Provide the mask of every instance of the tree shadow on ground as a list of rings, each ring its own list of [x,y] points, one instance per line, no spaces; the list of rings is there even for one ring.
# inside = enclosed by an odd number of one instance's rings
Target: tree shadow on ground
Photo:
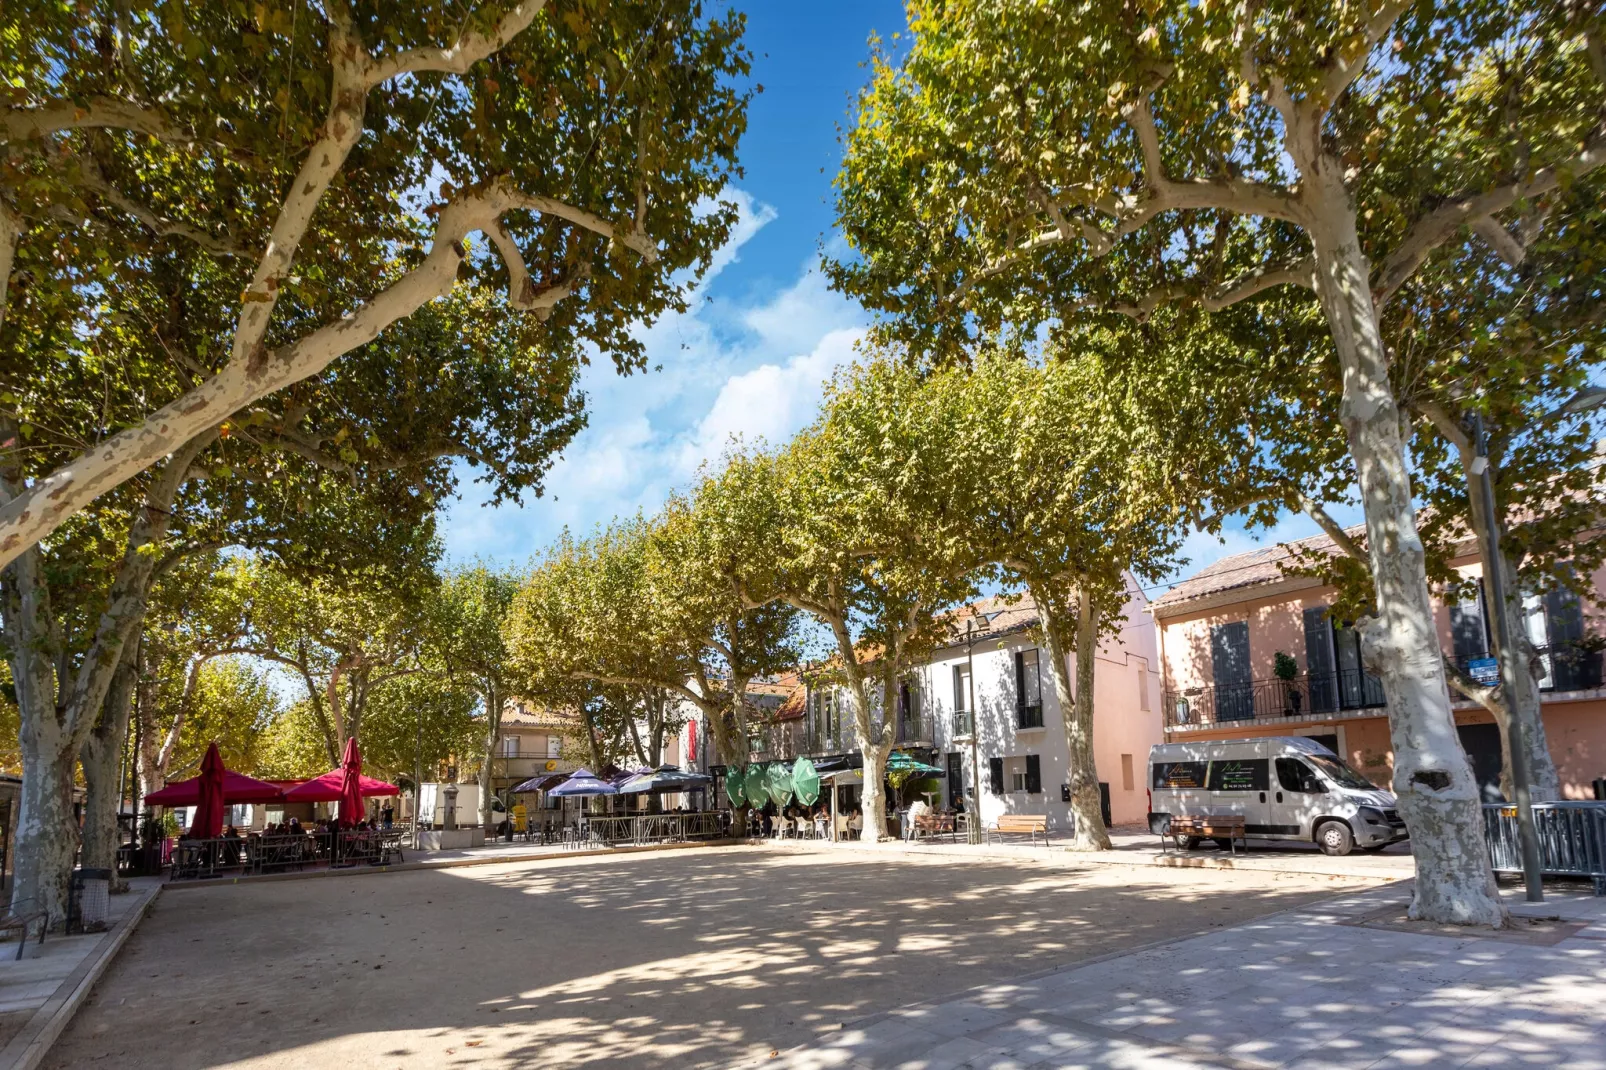
[[[1114,866],[1060,867],[994,861],[787,853],[736,848],[168,891],[45,1063],[75,1068],[103,1058],[126,1068],[296,1065],[310,1067],[723,1065],[829,1035],[854,1019],[983,984],[1154,942],[1194,935],[1330,894],[1346,884],[1265,874],[1165,871]]]

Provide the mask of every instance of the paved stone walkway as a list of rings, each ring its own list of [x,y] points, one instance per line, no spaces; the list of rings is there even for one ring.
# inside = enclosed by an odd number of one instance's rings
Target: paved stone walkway
[[[1404,922],[1408,887],[1396,885],[1270,916],[1220,931],[1006,983],[991,984],[954,998],[851,1023],[833,1040],[784,1053],[764,1065],[787,1070],[957,1070],[1048,1070],[1052,1068],[1297,1068],[1539,1067],[1606,1070],[1606,901],[1583,890],[1551,888],[1545,905],[1529,905],[1508,889],[1515,924],[1509,933],[1480,935]]]
[[[37,926],[18,960],[15,941],[0,943],[0,1070],[36,1064],[87,993],[86,979],[104,969],[126,935],[121,929],[130,915],[144,910],[158,890],[160,881],[152,877],[132,880],[132,891],[108,898],[108,931],[73,935],[47,934],[43,944],[36,943]]]

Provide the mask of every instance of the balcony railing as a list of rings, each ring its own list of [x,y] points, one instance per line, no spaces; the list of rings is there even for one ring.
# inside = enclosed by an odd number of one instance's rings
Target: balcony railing
[[[1354,669],[1326,673],[1302,674],[1291,680],[1272,678],[1237,685],[1207,686],[1165,693],[1164,706],[1166,726],[1198,726],[1251,720],[1327,714],[1377,708],[1386,705],[1380,681],[1371,675]],[[1535,672],[1542,692],[1586,691],[1600,689],[1606,676],[1606,653],[1595,640],[1582,640],[1538,648]],[[1497,681],[1490,653],[1455,655],[1449,659],[1467,673],[1489,684]]]
[[[1560,643],[1536,648],[1538,656],[1534,671],[1542,692],[1562,692],[1595,690],[1602,687],[1606,651],[1602,650],[1596,640],[1582,640]],[[1450,660],[1459,668],[1483,682],[1492,684],[1497,682],[1498,676],[1491,652],[1452,656]]]
[[[1194,726],[1262,719],[1324,714],[1381,707],[1385,704],[1381,683],[1373,676],[1358,670],[1342,670],[1333,672],[1299,675],[1290,680],[1271,678],[1240,684],[1192,688],[1179,692],[1167,692],[1164,701],[1166,726]]]
[[[973,719],[971,711],[956,711],[951,717],[952,736],[956,738],[967,737],[972,733]]]
[[[1018,706],[1016,712],[1016,724],[1017,730],[1043,728],[1043,712],[1041,703],[1027,705]]]

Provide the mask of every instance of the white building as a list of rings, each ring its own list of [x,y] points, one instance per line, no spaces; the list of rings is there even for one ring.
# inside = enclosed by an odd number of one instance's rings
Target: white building
[[[898,748],[944,770],[941,805],[951,807],[961,792],[968,801],[977,782],[971,754],[978,757],[982,820],[988,825],[1005,813],[1047,814],[1050,828],[1068,832],[1068,750],[1047,656],[1030,633],[1037,622],[1036,606],[1028,597],[1011,604],[997,597],[961,609],[955,618],[988,622],[968,649],[962,633],[954,644],[935,651],[901,686],[894,734]],[[1121,634],[1100,644],[1095,675],[1095,757],[1101,783],[1108,787],[1110,817],[1116,825],[1143,821],[1147,810],[1144,775],[1150,745],[1163,741],[1158,652],[1154,626],[1142,592],[1131,581]],[[855,753],[851,708],[836,688],[812,688],[808,696],[803,730],[806,752],[816,755]],[[1074,679],[1075,654],[1067,658]]]

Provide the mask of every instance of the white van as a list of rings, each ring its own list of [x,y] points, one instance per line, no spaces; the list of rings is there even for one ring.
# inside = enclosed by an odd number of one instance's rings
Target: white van
[[[1162,833],[1170,816],[1242,816],[1247,838],[1315,842],[1329,855],[1346,855],[1355,847],[1374,851],[1408,836],[1393,795],[1372,785],[1319,742],[1302,736],[1162,744],[1152,746],[1149,759],[1150,828]],[[1198,838],[1191,838],[1188,847],[1197,846]]]

